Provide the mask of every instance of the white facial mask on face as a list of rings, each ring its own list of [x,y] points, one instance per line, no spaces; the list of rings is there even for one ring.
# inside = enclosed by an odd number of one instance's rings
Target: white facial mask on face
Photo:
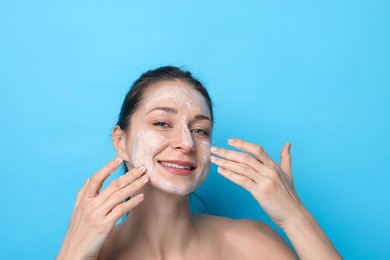
[[[157,129],[153,129],[147,130],[135,127],[132,131],[136,131],[131,139],[133,143],[132,149],[128,151],[133,166],[137,167],[141,165],[145,165],[147,169],[147,173],[153,186],[166,192],[178,195],[185,195],[195,190],[204,180],[208,173],[210,164],[209,160],[210,156],[210,140],[206,139],[202,140],[193,137],[188,125],[188,121],[194,108],[200,108],[202,113],[209,116],[209,111],[203,96],[194,89],[186,87],[168,86],[161,86],[145,99],[142,112],[148,111],[153,108],[159,106],[174,106],[182,116],[178,116],[175,123],[177,128],[172,130],[172,136],[166,137]],[[158,163],[156,159],[163,160],[170,160],[181,159],[173,157],[180,155],[172,147],[172,142],[183,142],[179,145],[195,148],[191,155],[185,154],[184,157],[191,156],[192,160],[196,160],[197,167],[190,176],[179,176],[166,172]]]

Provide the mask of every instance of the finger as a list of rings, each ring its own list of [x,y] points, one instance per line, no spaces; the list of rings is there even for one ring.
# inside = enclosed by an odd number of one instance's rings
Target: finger
[[[260,174],[253,169],[249,167],[244,164],[238,163],[213,156],[210,157],[211,162],[224,169],[246,177],[257,183],[261,177],[261,174]]]
[[[101,169],[94,174],[91,178],[85,195],[88,197],[94,197],[98,195],[101,188],[105,179],[112,173],[116,170],[123,161],[123,159],[119,157],[116,157],[108,163]]]
[[[211,146],[211,152],[216,155],[227,160],[247,165],[253,169],[255,171],[259,172],[260,174],[267,175],[272,174],[269,172],[269,168],[266,167],[260,162],[248,154],[229,150],[213,146],[212,148]]]
[[[251,143],[239,139],[233,138],[232,138],[228,140],[229,145],[243,151],[251,154],[258,160],[268,167],[273,167],[277,166],[275,162],[271,159],[261,146]]]
[[[292,173],[291,166],[291,157],[290,153],[291,143],[286,143],[283,147],[280,154],[280,167],[283,172],[287,174],[291,177]]]
[[[146,167],[142,166],[141,166],[137,168],[134,168],[128,172],[112,182],[101,192],[98,198],[98,199],[100,203],[104,203],[112,194],[130,184],[142,176],[146,171]]]
[[[119,220],[120,216],[121,217],[137,206],[142,202],[144,198],[144,194],[138,194],[138,195],[132,198],[126,202],[118,205],[107,215],[106,221],[111,222],[109,223],[114,223]]]
[[[85,193],[87,189],[89,181],[89,179],[88,177],[85,181],[83,186],[78,193],[76,198],[75,207],[78,205]]]
[[[255,184],[251,179],[241,175],[237,174],[236,173],[229,170],[225,169],[219,166],[217,170],[219,174],[228,179],[234,183],[242,187],[252,193],[252,190]]]
[[[130,198],[134,196],[141,188],[145,186],[149,179],[148,175],[143,175],[142,177],[123,188],[119,190],[112,194],[102,206],[98,213],[105,216],[110,212],[118,205],[130,197]]]

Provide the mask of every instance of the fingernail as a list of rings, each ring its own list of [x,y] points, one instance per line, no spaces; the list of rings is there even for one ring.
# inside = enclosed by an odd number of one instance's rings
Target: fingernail
[[[210,150],[212,151],[210,152],[218,152],[218,148],[214,146],[212,146]]]
[[[235,142],[235,140],[231,138],[228,139],[228,144],[234,144]]]
[[[139,200],[143,200],[144,198],[144,194],[142,193],[138,195],[135,197]]]
[[[210,157],[211,162],[216,163],[217,162],[217,158],[213,156]]]
[[[140,180],[140,181],[144,183],[148,181],[149,179],[148,175],[145,175],[141,177]]]
[[[85,185],[87,185],[89,183],[89,179],[88,177],[85,181]]]
[[[143,166],[139,166],[138,169],[140,172],[144,172],[146,169],[146,167],[142,165]]]
[[[124,160],[120,157],[116,157],[114,160],[114,162],[118,164],[122,162]]]

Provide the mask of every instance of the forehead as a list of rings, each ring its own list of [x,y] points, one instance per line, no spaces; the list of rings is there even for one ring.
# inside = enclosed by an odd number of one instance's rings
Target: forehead
[[[179,80],[174,81],[163,81],[156,84],[150,87],[145,91],[144,96],[143,107],[148,111],[156,106],[166,106],[170,107],[172,106],[187,109],[195,112],[204,114],[210,116],[210,112],[206,101],[202,94],[192,86],[186,82]]]

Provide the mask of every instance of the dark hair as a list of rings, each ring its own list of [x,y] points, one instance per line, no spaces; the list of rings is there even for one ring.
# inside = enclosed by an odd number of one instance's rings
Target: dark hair
[[[126,96],[122,105],[117,124],[124,131],[128,130],[129,123],[132,116],[143,101],[143,95],[147,88],[152,86],[157,83],[164,81],[170,81],[181,80],[191,85],[195,89],[201,93],[205,100],[208,106],[210,112],[212,123],[213,121],[213,115],[212,102],[208,92],[201,82],[192,75],[191,72],[183,70],[177,67],[173,66],[165,66],[152,70],[150,70],[142,74],[132,85]]]

